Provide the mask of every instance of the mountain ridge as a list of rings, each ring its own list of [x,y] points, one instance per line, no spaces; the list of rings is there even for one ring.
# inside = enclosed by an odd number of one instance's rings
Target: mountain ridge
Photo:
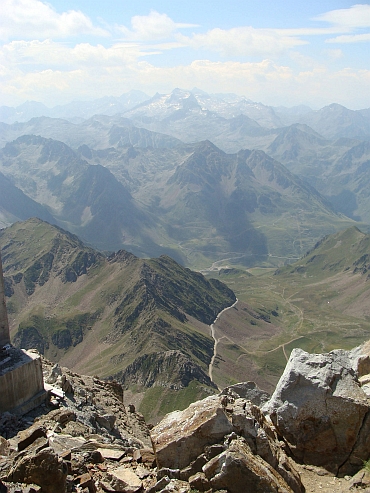
[[[219,280],[207,280],[201,275],[181,266],[169,257],[163,256],[156,259],[140,259],[125,251],[119,251],[108,258],[86,246],[75,236],[38,219],[32,219],[0,231],[0,242],[3,254],[4,275],[12,339],[17,346],[37,348],[41,353],[64,365],[106,377],[122,375],[129,365],[148,365],[148,360],[153,367],[164,364],[161,354],[167,351],[181,351],[181,358],[172,358],[172,381],[187,382],[183,389],[188,398],[213,393],[214,385],[207,375],[214,344],[209,327],[220,311],[235,302],[235,294]],[[175,392],[163,381],[159,386],[163,392]],[[143,398],[148,388],[144,387],[140,390]],[[191,392],[187,388],[191,384]]]

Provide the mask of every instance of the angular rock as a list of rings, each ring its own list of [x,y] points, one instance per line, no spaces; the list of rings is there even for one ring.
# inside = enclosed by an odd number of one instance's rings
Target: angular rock
[[[156,465],[156,458],[153,450],[148,448],[138,450],[140,451],[141,459],[142,463],[148,466],[149,467],[155,467]]]
[[[87,444],[87,440],[82,437],[73,437],[69,435],[64,435],[66,434],[60,435],[54,434],[49,436],[49,440],[50,446],[54,449],[56,453],[60,454],[66,451],[75,451],[82,450],[83,446]]]
[[[206,447],[205,451],[206,459],[209,460],[218,455],[224,451],[224,448],[222,444],[214,444],[216,445],[211,445],[213,446]]]
[[[190,477],[188,481],[192,489],[194,489],[200,492],[205,492],[209,490],[210,488],[210,484],[207,478],[203,472],[199,472],[194,475]]]
[[[151,471],[150,471],[144,467],[140,465],[138,465],[135,471],[136,475],[141,479],[143,479],[151,475]]]
[[[112,460],[117,461],[121,460],[124,456],[126,452],[125,451],[121,449],[111,448],[99,448],[98,447],[97,452],[99,452],[103,458],[104,459]]]
[[[9,473],[8,480],[13,482],[32,483],[41,486],[43,493],[65,493],[67,470],[67,466],[63,460],[58,457],[50,447],[42,450],[35,454],[26,455],[20,458],[14,465]]]
[[[267,392],[259,388],[255,382],[250,381],[248,382],[243,382],[226,387],[221,393],[221,395],[229,396],[235,399],[240,398],[250,401],[254,405],[260,406],[269,400],[270,396]]]
[[[76,419],[76,413],[68,409],[64,409],[59,412],[59,413],[55,415],[54,419],[59,423],[62,425],[64,425],[68,423],[70,421],[75,421]]]
[[[85,473],[76,477],[74,480],[75,484],[79,485],[82,489],[88,488],[89,493],[95,493],[96,491],[96,486],[91,475],[89,473]]]
[[[269,414],[280,435],[286,440],[294,457],[302,462],[323,467],[334,474],[355,469],[348,461],[356,445],[361,439],[359,435],[369,408],[370,401],[359,386],[354,368],[353,353],[341,350],[336,350],[326,354],[309,354],[300,349],[294,349],[283,374],[271,398],[263,407],[264,412]],[[367,456],[359,459],[367,459],[370,454],[370,443],[366,443],[365,450],[362,445],[362,454]],[[361,440],[363,445],[366,440]]]
[[[362,490],[366,488],[370,488],[370,474],[367,470],[363,469],[358,472],[350,481],[350,488],[353,489],[357,489],[357,488]]]
[[[62,374],[62,371],[58,363],[52,367],[52,368],[49,374],[45,379],[45,383],[52,384],[54,384],[57,380]]]
[[[302,492],[302,486],[299,474],[296,470],[293,463],[287,456],[283,449],[284,443],[279,441],[278,437],[274,428],[267,420],[259,408],[246,399],[237,398],[233,403],[228,405],[229,412],[232,422],[235,431],[225,438],[224,447],[231,443],[231,441],[240,436],[244,437],[250,448],[253,454],[259,455],[271,466],[278,471],[294,492]],[[220,445],[214,445],[213,448],[220,447]],[[214,453],[213,457],[219,454]],[[224,451],[220,449],[219,453]]]
[[[180,479],[183,480],[187,481],[188,480],[190,476],[194,475],[198,472],[202,472],[202,467],[206,464],[208,460],[205,454],[201,454],[185,468],[180,471]],[[219,454],[214,454],[217,455]]]
[[[34,425],[27,429],[19,432],[17,436],[18,445],[17,447],[19,452],[25,449],[37,439],[37,438],[44,437],[46,438],[46,428],[36,425]]]
[[[171,479],[179,479],[180,477],[180,471],[179,469],[175,469],[163,468],[157,471],[157,478],[158,480],[166,476],[170,478]]]
[[[99,425],[105,428],[109,431],[111,431],[114,427],[116,419],[116,417],[112,414],[104,414],[106,415],[98,416],[96,417],[96,421],[97,421]]]
[[[113,489],[113,491],[128,493],[135,493],[139,491],[142,487],[142,482],[138,476],[130,469],[122,466],[106,474],[109,480],[109,484]]]
[[[65,375],[62,375],[61,378],[61,387],[65,394],[73,394],[73,388],[71,382],[67,379]]]
[[[172,469],[182,469],[203,452],[205,446],[214,444],[233,431],[233,427],[228,418],[221,404],[219,396],[211,396],[192,404],[183,411],[176,411],[169,414],[156,426],[152,430],[151,435],[156,454],[157,462],[158,467],[168,467]]]
[[[254,493],[291,493],[293,491],[279,474],[268,464],[262,459],[251,452],[250,448],[245,440],[239,438],[232,441],[229,448],[206,464],[203,469],[205,475],[209,481],[213,490],[225,489],[231,493],[237,493],[250,491]]]

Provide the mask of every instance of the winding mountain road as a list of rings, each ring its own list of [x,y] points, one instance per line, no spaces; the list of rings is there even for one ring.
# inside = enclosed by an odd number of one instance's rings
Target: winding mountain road
[[[237,304],[239,300],[237,298],[236,300],[231,306],[227,307],[220,312],[219,313],[213,323],[213,324],[210,325],[210,329],[211,335],[214,341],[214,347],[213,354],[209,367],[209,377],[212,382],[215,383],[213,380],[213,368],[215,359],[217,355],[217,346],[220,339],[217,339],[215,335],[215,330],[214,325],[218,320],[223,313],[232,308]]]

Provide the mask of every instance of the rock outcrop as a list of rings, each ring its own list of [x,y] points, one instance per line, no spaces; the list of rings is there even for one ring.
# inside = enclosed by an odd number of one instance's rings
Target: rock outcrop
[[[271,399],[252,382],[242,383],[228,387],[221,393],[191,404],[187,409],[168,414],[150,433],[142,417],[132,405],[124,406],[122,386],[116,382],[106,382],[94,377],[78,375],[44,361],[45,377],[50,389],[50,400],[23,417],[5,413],[0,415],[0,473],[0,493],[53,493],[78,492],[85,493],[122,492],[126,493],[207,492],[239,493],[250,491],[254,493],[302,493],[306,491],[302,481],[306,473],[346,475],[347,479],[331,478],[340,489],[322,489],[320,481],[319,491],[347,493],[357,490],[368,491],[369,475],[363,470],[351,479],[348,475],[356,473],[370,456],[370,415],[369,411],[370,353],[366,345],[351,351],[336,350],[327,354],[311,355],[299,349],[295,349]],[[311,479],[309,492],[317,491]]]
[[[304,490],[294,466],[285,453],[274,431],[258,408],[249,401],[241,398],[234,399],[223,395],[207,397],[191,405],[186,410],[169,413],[151,432],[158,467],[178,470],[180,479],[189,479],[193,475],[204,472],[208,483],[198,475],[196,479],[197,483],[208,484],[216,490],[225,488],[228,482],[227,490],[231,492],[235,491],[260,491],[273,492],[282,491],[299,493]],[[232,480],[238,476],[236,486],[231,486]]]
[[[293,350],[285,370],[271,398],[263,407],[263,411],[269,415],[279,434],[287,444],[292,455],[298,461],[323,467],[332,473],[342,475],[355,473],[370,456],[370,445],[368,438],[370,431],[369,398],[361,387],[358,378],[362,375],[358,372],[368,370],[368,358],[362,347],[351,351],[336,350],[326,354],[309,354],[299,348]]]

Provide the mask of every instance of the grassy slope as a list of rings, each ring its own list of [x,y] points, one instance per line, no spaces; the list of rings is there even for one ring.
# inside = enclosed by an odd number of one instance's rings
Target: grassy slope
[[[200,274],[181,267],[168,257],[148,260],[140,259],[127,252],[121,251],[107,258],[84,246],[76,237],[37,219],[32,219],[23,223],[17,223],[0,233],[0,238],[8,298],[9,315],[13,339],[23,347],[36,347],[49,358],[78,371],[108,377],[124,369],[142,355],[171,350],[180,350],[183,354],[206,372],[213,353],[213,342],[209,332],[209,325],[223,308],[232,304],[236,298],[231,290],[217,280],[208,281]],[[189,389],[181,391],[182,400],[188,404],[193,397],[206,395],[210,390],[206,385],[193,384]],[[176,393],[169,392],[169,403],[166,409],[176,405]],[[148,405],[148,395],[143,405]],[[169,384],[173,375],[168,375]]]
[[[222,386],[236,380],[255,380],[267,390],[271,390],[282,372],[292,349],[298,347],[311,352],[325,352],[337,348],[349,349],[370,338],[370,291],[367,272],[370,267],[370,236],[362,233],[356,228],[350,228],[325,239],[301,260],[276,272],[271,269],[251,269],[252,278],[242,271],[220,272],[220,278],[234,290],[240,302],[234,310],[218,323],[216,334],[220,339],[214,375],[217,383]]]

